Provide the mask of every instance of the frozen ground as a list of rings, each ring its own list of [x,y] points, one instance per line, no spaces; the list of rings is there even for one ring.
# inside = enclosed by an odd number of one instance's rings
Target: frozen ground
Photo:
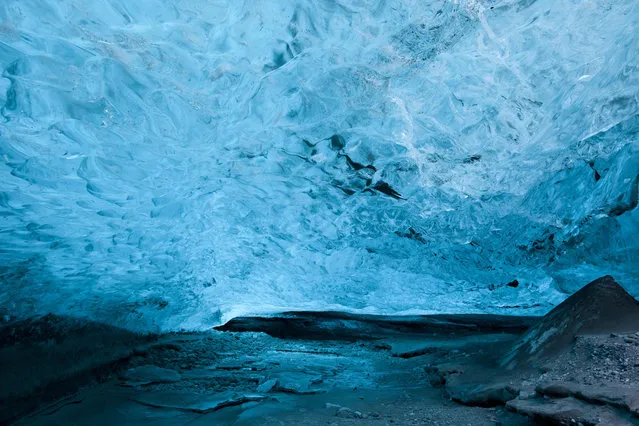
[[[280,339],[253,332],[210,332],[163,336],[149,349],[129,358],[126,364],[114,369],[92,385],[67,394],[50,405],[46,403],[18,425],[54,425],[58,424],[91,425],[197,425],[201,424],[276,425],[358,424],[367,425],[401,424],[492,425],[498,419],[516,419],[519,424],[527,424],[524,418],[499,408],[466,407],[450,401],[440,388],[432,387],[424,366],[448,353],[462,357],[487,351],[493,353],[495,347],[507,347],[517,335],[490,335],[430,336],[426,334],[376,334],[374,340],[340,340]],[[214,409],[221,404],[241,397],[256,398],[256,401],[219,409]],[[431,348],[430,354],[408,358],[396,356],[423,347]]]
[[[0,4],[0,312],[7,319],[56,312],[144,330],[202,329],[239,315],[298,310],[341,310],[365,313],[464,313],[543,314],[591,278],[611,272],[636,296],[639,253],[637,209],[639,110],[639,4],[634,0],[357,0],[267,1],[173,0],[3,0]]]
[[[567,354],[545,370],[545,374],[530,372],[514,374],[493,369],[491,360],[511,344],[516,335],[476,335],[471,338],[431,337],[417,335],[362,342],[302,340],[281,340],[258,333],[205,333],[173,336],[162,339],[166,345],[141,353],[101,379],[102,383],[80,389],[44,406],[16,424],[23,425],[211,425],[425,425],[521,425],[550,424],[547,418],[536,423],[528,417],[514,413],[515,409],[526,414],[526,404],[540,404],[538,399],[527,397],[510,404],[508,411],[501,402],[479,400],[478,404],[491,407],[461,405],[449,397],[465,400],[464,393],[483,385],[496,388],[495,395],[507,386],[532,396],[537,385],[544,385],[543,391],[565,404],[571,389],[594,394],[596,399],[611,386],[609,401],[619,400],[620,388],[632,396],[628,398],[638,416],[637,393],[639,337],[633,334],[584,338],[576,345],[576,352]],[[639,417],[633,420],[626,410],[600,403],[588,404],[582,398],[573,403],[566,424],[599,424],[603,426],[639,424]],[[426,353],[408,358],[396,356],[411,348],[429,348]],[[593,365],[591,348],[601,353],[605,365]],[[452,363],[455,367],[461,382],[452,380],[448,372]],[[439,383],[445,376],[449,383],[444,387]],[[576,422],[585,418],[590,422]],[[470,375],[470,382],[463,382]]]
[[[226,331],[142,336],[84,322],[80,333],[76,322],[54,316],[12,328],[23,337],[16,341],[3,329],[0,362],[13,376],[2,375],[0,422],[15,421],[21,425],[233,425],[531,425],[536,424],[621,426],[639,424],[639,304],[607,276],[587,286],[543,318],[513,318],[508,322],[493,316],[388,318],[331,313],[321,320],[316,313],[287,314],[241,320],[226,326]],[[72,358],[73,347],[93,347],[94,353]],[[26,355],[44,352],[47,363]],[[33,377],[41,378],[41,384],[27,380]]]

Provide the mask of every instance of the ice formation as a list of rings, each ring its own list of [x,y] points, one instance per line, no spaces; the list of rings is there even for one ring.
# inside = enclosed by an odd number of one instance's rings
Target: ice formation
[[[336,309],[379,313],[454,312],[543,313],[591,279],[610,273],[634,295],[639,294],[639,215],[636,203],[639,179],[639,4],[634,0],[272,0],[268,1],[194,0],[2,0],[0,6],[0,309],[6,318],[49,312],[86,316],[131,327],[198,328],[235,315],[290,309]]]

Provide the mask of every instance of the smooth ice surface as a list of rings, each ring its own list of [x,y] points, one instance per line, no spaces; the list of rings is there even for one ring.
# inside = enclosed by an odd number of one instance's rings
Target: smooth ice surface
[[[131,327],[202,327],[234,315],[286,309],[341,309],[380,313],[455,312],[541,313],[595,277],[610,273],[634,295],[639,294],[639,214],[636,203],[639,174],[639,3],[635,0],[460,0],[456,1],[322,0],[221,1],[205,0],[2,0],[0,8],[0,307],[6,318],[49,312],[84,315]]]

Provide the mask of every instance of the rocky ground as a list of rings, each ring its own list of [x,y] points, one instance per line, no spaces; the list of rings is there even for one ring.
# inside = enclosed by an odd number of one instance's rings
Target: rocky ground
[[[48,317],[0,331],[2,366],[0,420],[23,425],[209,425],[213,424],[260,425],[518,425],[547,424],[618,425],[639,424],[639,313],[635,318],[636,301],[628,299],[614,281],[603,280],[576,294],[542,319],[480,316],[442,316],[398,318],[311,313],[285,314],[268,318],[239,319],[208,333],[182,333],[157,336],[140,336],[103,326],[83,323],[81,332],[73,331],[80,325],[72,320]],[[41,366],[34,354],[44,356],[48,367]]]

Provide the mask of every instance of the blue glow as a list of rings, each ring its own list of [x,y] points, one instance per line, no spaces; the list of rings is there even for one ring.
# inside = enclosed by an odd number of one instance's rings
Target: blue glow
[[[543,313],[589,280],[610,273],[634,295],[639,294],[639,215],[637,204],[639,165],[639,3],[635,0],[462,0],[455,1],[369,0],[258,1],[166,0],[2,0],[0,8],[0,309],[13,317],[49,312],[83,315],[131,327],[200,328],[235,315],[289,309],[337,309],[378,313],[438,312]]]

